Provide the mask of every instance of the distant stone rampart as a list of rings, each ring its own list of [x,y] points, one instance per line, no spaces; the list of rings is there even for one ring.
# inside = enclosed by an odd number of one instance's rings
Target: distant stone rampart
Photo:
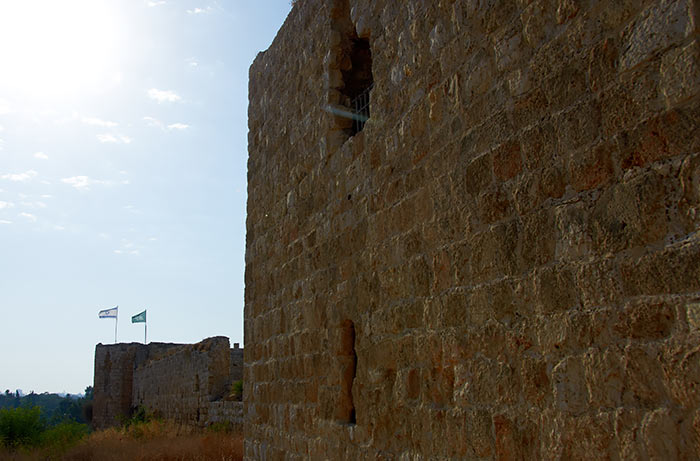
[[[196,344],[175,344],[151,343],[147,345],[136,343],[108,345],[97,344],[95,355],[95,367],[93,424],[97,429],[117,425],[123,417],[128,417],[135,408],[142,406],[164,418],[188,425],[204,426],[215,422],[228,421],[235,423],[242,422],[242,403],[227,400],[232,382],[242,377],[243,350],[236,345],[230,350],[228,337],[213,337]]]

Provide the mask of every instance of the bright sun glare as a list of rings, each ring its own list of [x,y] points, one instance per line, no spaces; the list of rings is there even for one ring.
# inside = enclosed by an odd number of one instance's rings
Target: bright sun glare
[[[0,5],[0,91],[12,91],[12,96],[44,100],[75,98],[90,92],[98,92],[116,83],[120,79],[119,58],[122,39],[118,16],[114,6],[117,2],[107,2],[103,0],[24,0],[4,1]]]

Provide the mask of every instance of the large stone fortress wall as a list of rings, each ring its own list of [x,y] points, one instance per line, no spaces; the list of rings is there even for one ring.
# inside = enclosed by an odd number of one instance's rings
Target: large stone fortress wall
[[[156,410],[165,418],[197,425],[206,421],[206,408],[210,401],[220,400],[230,393],[230,351],[228,339],[223,337],[208,338],[199,343],[170,350],[166,356],[135,366],[132,402],[136,405],[142,405],[150,409]]]
[[[196,344],[174,344],[152,343],[146,345],[137,343],[96,346],[93,418],[93,425],[98,429],[118,424],[123,417],[130,415],[131,411],[141,405],[167,419],[190,425],[204,425],[228,419],[234,422],[243,417],[241,403],[226,401],[233,381],[240,379],[244,351],[236,346],[230,350],[228,338],[223,337],[213,337]]]
[[[624,458],[689,459],[700,455],[700,168],[698,3],[690,0],[495,0],[471,1],[299,0],[269,49],[256,58],[250,70],[249,141],[245,316],[246,459],[541,459]],[[371,117],[362,131],[349,138],[336,106],[347,106],[343,88],[355,63],[347,53],[360,38],[368,40],[372,62]]]

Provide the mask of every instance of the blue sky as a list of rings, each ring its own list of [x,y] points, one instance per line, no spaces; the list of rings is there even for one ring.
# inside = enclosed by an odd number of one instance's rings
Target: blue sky
[[[119,305],[118,341],[143,341],[143,324],[130,324],[131,316],[148,309],[148,341],[190,343],[215,335],[228,336],[232,342],[243,342],[243,311],[247,143],[247,105],[248,69],[257,53],[267,48],[291,8],[288,0],[241,1],[185,0],[14,0],[0,3],[0,174],[0,389],[78,393],[93,381],[94,344],[114,342],[114,319],[98,319],[97,311]]]

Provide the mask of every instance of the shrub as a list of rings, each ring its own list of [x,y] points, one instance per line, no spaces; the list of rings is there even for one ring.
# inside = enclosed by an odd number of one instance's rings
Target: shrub
[[[47,430],[41,434],[41,444],[53,452],[57,452],[61,453],[73,446],[89,433],[89,429],[87,425],[78,423],[73,421],[66,421],[55,426]]]
[[[124,429],[128,429],[129,427],[149,422],[154,419],[153,413],[149,411],[145,406],[140,405],[134,409],[133,409],[130,417],[123,416],[119,419],[121,424]]]
[[[152,412],[140,404],[132,413],[131,417],[122,419],[121,433],[133,439],[149,438],[158,434],[162,429],[164,422],[158,413]]]
[[[212,424],[207,427],[207,431],[214,433],[219,433],[228,434],[233,433],[234,429],[233,424],[229,421],[225,421],[221,422],[217,422]]]
[[[239,380],[232,383],[230,395],[236,400],[240,400],[242,399],[243,391],[243,380]]]
[[[0,442],[6,447],[13,449],[22,446],[36,446],[40,441],[41,434],[44,429],[44,425],[41,419],[41,411],[39,407],[27,408],[20,407],[12,409],[4,409],[0,410]]]

